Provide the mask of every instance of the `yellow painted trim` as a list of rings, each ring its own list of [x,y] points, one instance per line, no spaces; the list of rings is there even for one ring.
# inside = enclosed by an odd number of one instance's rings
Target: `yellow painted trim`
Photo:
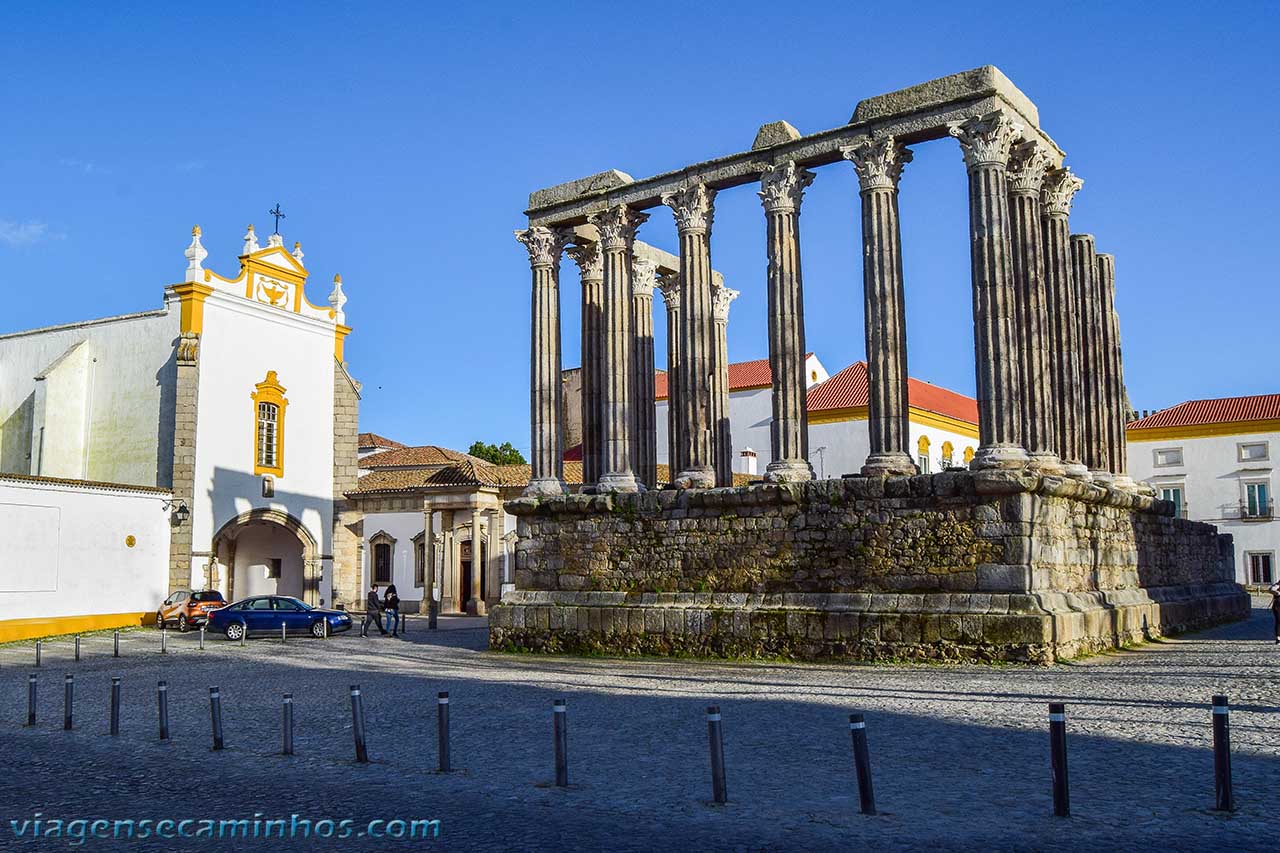
[[[975,455],[975,448],[969,446],[964,449],[963,458],[966,465],[972,462]]]
[[[1280,432],[1280,419],[1263,419],[1259,420],[1240,421],[1181,426],[1154,427],[1137,429],[1130,428],[1125,431],[1128,442],[1166,441],[1176,439],[1180,439]]]
[[[53,617],[24,618],[0,621],[0,642],[8,642],[126,627],[135,627],[154,623],[154,611],[143,612]]]
[[[869,415],[867,406],[848,407],[824,410],[809,413],[807,419],[809,424],[821,424],[855,420],[866,420]]]
[[[931,441],[927,435],[921,435],[918,440],[918,455],[927,457],[929,453],[931,445]]]
[[[215,290],[210,286],[193,282],[186,282],[171,286],[174,292],[180,298],[180,329],[182,333],[193,332],[198,334],[202,332],[204,301]]]
[[[976,439],[980,436],[976,425],[960,419],[912,406],[909,410],[910,420],[918,425],[939,428],[968,437]]]
[[[344,352],[345,338],[352,332],[351,327],[339,324],[335,326],[335,357],[341,363],[344,359]]]
[[[269,369],[263,382],[257,384],[255,392],[250,395],[253,401],[252,414],[253,437],[252,444],[255,476],[263,474],[270,474],[283,477],[285,414],[288,401],[284,396],[286,389],[279,383],[276,371]],[[276,466],[265,466],[258,463],[258,403],[273,403],[277,408],[276,441]]]

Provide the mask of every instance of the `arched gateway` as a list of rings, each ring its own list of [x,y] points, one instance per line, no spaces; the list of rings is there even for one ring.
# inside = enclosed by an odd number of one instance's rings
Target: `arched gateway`
[[[220,565],[227,569],[227,597],[231,600],[257,594],[278,594],[295,596],[312,605],[318,605],[322,570],[320,550],[312,534],[295,517],[279,509],[259,508],[242,513],[222,526],[214,536],[211,550]]]

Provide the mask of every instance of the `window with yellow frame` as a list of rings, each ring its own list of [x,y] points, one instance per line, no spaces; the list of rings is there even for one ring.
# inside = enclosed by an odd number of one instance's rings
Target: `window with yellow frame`
[[[254,475],[270,474],[277,476],[283,476],[284,438],[284,417],[288,402],[284,395],[286,390],[280,383],[276,371],[268,371],[264,380],[255,386],[256,390],[251,396],[254,406]]]

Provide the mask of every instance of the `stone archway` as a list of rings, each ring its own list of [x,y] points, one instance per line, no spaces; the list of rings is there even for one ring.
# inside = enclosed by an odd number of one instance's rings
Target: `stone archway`
[[[320,604],[320,588],[322,569],[319,546],[312,535],[299,520],[288,513],[275,508],[258,508],[243,513],[225,523],[213,537],[211,552],[217,560],[227,566],[227,599],[232,600],[250,594],[255,594],[256,590],[236,590],[237,563],[236,558],[240,543],[251,544],[274,535],[284,534],[289,543],[300,550],[300,566],[297,579],[282,573],[277,593],[296,595],[312,606]],[[223,563],[224,552],[228,559]]]

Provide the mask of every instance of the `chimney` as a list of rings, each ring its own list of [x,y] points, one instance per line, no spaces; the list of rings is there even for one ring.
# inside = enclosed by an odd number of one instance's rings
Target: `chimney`
[[[755,451],[749,447],[742,449],[740,456],[740,473],[751,475],[757,475],[757,455]]]

